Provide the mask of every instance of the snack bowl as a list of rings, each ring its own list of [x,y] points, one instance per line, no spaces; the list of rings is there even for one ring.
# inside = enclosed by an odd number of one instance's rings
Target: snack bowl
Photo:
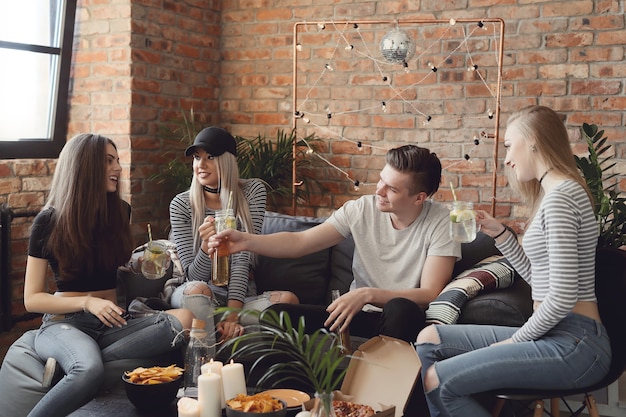
[[[122,378],[127,396],[129,400],[137,409],[144,410],[152,410],[161,409],[169,406],[176,397],[182,381],[182,375],[171,381],[146,384],[131,382],[125,373]]]
[[[231,407],[230,401],[226,401],[226,406],[225,408],[227,417],[285,417],[287,413],[287,406],[286,402],[282,400],[275,397],[272,397],[274,400],[279,402],[283,407],[279,409],[274,411],[263,412],[259,411],[245,411],[237,409]]]

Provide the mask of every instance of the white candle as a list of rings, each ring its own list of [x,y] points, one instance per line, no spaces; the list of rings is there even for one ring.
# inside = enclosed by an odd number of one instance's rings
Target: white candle
[[[195,399],[187,397],[182,397],[177,403],[178,417],[200,417],[200,409],[199,402]]]
[[[200,417],[221,417],[221,376],[209,372],[198,376],[198,400],[200,407]]]
[[[209,362],[201,366],[201,374],[208,373],[213,373],[222,376],[222,371],[223,363],[220,361],[214,361],[212,358]],[[223,388],[224,387],[220,387],[221,399],[221,409],[225,408],[225,400]]]
[[[239,363],[235,363],[232,361],[222,367],[222,378],[224,394],[224,397],[227,401],[235,397],[239,394],[247,394],[245,376],[243,365]]]

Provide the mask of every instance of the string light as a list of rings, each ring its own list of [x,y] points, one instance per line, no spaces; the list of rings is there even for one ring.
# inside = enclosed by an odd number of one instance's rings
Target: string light
[[[358,30],[359,27],[356,23],[351,25],[357,32],[363,42],[364,50],[359,45],[358,49],[353,42],[348,42],[342,31],[339,39],[345,41],[344,50],[349,51],[355,50],[354,56],[362,56],[371,59],[383,82],[387,83],[390,79],[388,75],[383,75],[384,73],[378,60],[371,55],[367,46],[366,41]],[[422,79],[410,86],[401,90],[390,84],[387,86],[392,89],[392,94],[387,96],[387,99],[399,99],[405,103],[404,112],[410,114],[414,114],[424,116],[423,125],[427,125],[434,117],[426,114],[421,111],[411,102],[404,98],[403,92],[426,80],[428,76],[426,75]],[[445,68],[449,62],[453,53],[462,46],[468,48],[467,52],[469,57],[470,64],[467,68],[467,71],[476,71],[480,79],[491,94],[495,99],[495,95],[487,83],[483,76],[478,70],[479,66],[472,61],[471,51],[469,49],[468,40],[471,35],[472,30],[469,36],[463,34],[464,38],[454,50],[446,57],[437,62]],[[362,141],[353,141],[334,131],[330,131],[328,124],[320,125],[317,122],[312,124],[319,129],[327,129],[331,136],[336,135],[339,140],[349,141],[355,143],[359,152],[363,151],[364,147],[381,149],[387,151],[387,149],[369,144],[365,145]],[[347,178],[353,182],[355,191],[359,191],[359,186],[366,184],[351,178],[349,174],[333,164],[327,159],[320,155],[313,149],[309,146],[306,151],[306,155],[315,155],[337,170],[343,173]],[[362,107],[356,110],[344,110],[340,112],[331,112],[329,106],[325,106],[326,118],[330,119],[334,116],[371,110],[374,107]],[[334,71],[331,62],[335,59],[334,55],[337,53],[337,49],[340,45],[337,44],[332,52],[332,56],[326,57],[328,63],[325,64],[324,69],[330,71]],[[312,119],[305,116],[304,112],[298,110],[294,112],[294,117],[308,124],[312,123]],[[470,162],[473,149],[463,155],[462,159],[451,165],[447,165],[447,169],[459,163]],[[380,108],[383,113],[388,113],[387,102],[383,100],[380,105]],[[436,73],[438,70],[437,66],[432,62],[427,62],[431,72]],[[481,142],[478,136],[474,136],[471,143],[476,147],[480,145]],[[405,72],[409,73],[409,64],[405,59],[402,63]],[[486,138],[493,138],[495,135],[490,135],[482,131],[479,137]],[[449,28],[440,36],[439,41],[450,38],[446,34]],[[487,29],[482,21],[477,23],[475,30],[479,28]],[[488,119],[493,119],[494,112],[488,108],[487,115]],[[323,115],[307,108],[312,116],[318,117]],[[302,109],[311,96],[307,93],[305,101],[299,105]],[[456,19],[449,19],[449,26],[453,26],[457,24]],[[322,23],[317,23],[318,28],[322,30],[326,28],[326,25]],[[302,51],[302,43],[296,43],[297,50]],[[471,116],[468,118],[485,118],[485,114],[477,117]],[[427,46],[422,54],[423,55],[431,48]],[[317,80],[314,85],[310,87],[312,91],[316,86]],[[323,78],[323,70],[318,80]],[[432,150],[438,147],[428,146]],[[446,121],[438,116],[438,120]],[[443,147],[451,145],[447,144],[441,146]],[[460,120],[456,118],[452,120]]]

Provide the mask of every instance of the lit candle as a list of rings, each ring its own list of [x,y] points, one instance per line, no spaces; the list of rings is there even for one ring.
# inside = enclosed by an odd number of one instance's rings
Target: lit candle
[[[221,417],[221,378],[218,374],[209,373],[205,373],[198,376],[198,400],[200,407],[200,417]]]
[[[214,361],[212,358],[209,362],[201,366],[201,374],[208,373],[213,373],[222,376],[222,371],[223,363],[220,361]],[[225,399],[224,394],[223,387],[220,387],[221,397],[221,409],[225,408]]]
[[[199,402],[195,399],[187,397],[184,397],[177,401],[178,417],[200,417],[200,409]]]
[[[235,363],[232,361],[222,367],[222,377],[224,396],[227,401],[235,397],[239,394],[247,394],[244,369],[242,363]]]

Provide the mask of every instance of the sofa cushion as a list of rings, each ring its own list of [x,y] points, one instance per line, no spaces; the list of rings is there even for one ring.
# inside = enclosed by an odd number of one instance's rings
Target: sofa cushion
[[[255,272],[255,278],[258,292],[278,289],[291,291],[297,295],[301,303],[308,304],[325,304],[330,270],[330,249],[325,249],[296,259],[259,256]],[[294,216],[271,212],[266,212],[262,234],[270,234],[285,231],[300,231],[309,229],[321,223],[326,219],[302,216]]]
[[[426,315],[427,323],[448,324],[456,323],[465,304],[470,300],[485,291],[508,288],[512,285],[517,274],[508,261],[502,256],[494,256],[484,260],[471,269],[465,271],[456,277],[445,287],[437,298],[430,303]]]

